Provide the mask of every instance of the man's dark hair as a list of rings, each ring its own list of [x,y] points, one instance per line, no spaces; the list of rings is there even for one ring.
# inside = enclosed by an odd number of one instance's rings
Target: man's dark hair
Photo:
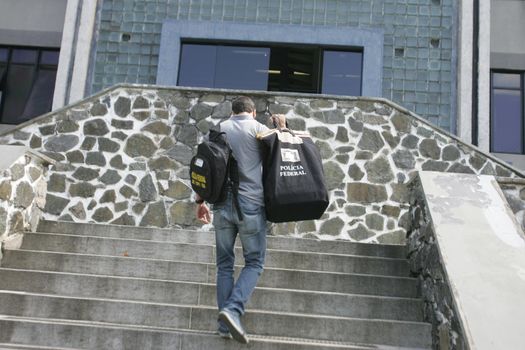
[[[233,100],[232,105],[232,110],[234,114],[239,114],[244,112],[251,113],[255,110],[255,105],[252,99],[248,97],[244,96],[240,96]]]

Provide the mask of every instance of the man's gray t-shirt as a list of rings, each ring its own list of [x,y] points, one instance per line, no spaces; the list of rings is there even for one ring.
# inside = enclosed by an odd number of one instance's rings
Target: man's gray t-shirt
[[[234,156],[237,161],[239,170],[239,194],[262,206],[264,205],[264,195],[262,179],[262,154],[260,144],[256,137],[256,134],[269,130],[266,126],[255,120],[251,115],[246,114],[232,115],[229,119],[220,124],[220,130],[225,132]]]

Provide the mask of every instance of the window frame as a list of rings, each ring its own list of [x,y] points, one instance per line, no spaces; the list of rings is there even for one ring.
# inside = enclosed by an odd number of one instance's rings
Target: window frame
[[[363,95],[364,81],[364,62],[365,48],[356,46],[327,45],[294,43],[253,41],[221,40],[188,38],[180,38],[180,47],[178,61],[176,86],[179,86],[181,73],[183,46],[187,44],[194,45],[236,46],[264,48],[270,48],[270,53],[269,62],[271,61],[272,49],[279,48],[304,48],[311,49],[316,57],[316,61],[312,63],[315,75],[313,84],[316,91],[308,92],[295,91],[288,88],[288,84],[286,85],[287,89],[283,90],[268,90],[268,86],[265,91],[274,91],[303,93],[318,94],[322,94],[323,71],[324,61],[324,51],[348,52],[352,52],[361,54],[359,97]]]
[[[21,120],[17,123],[8,122],[3,120],[3,116],[6,98],[7,87],[5,86],[12,62],[13,50],[30,50],[37,51],[36,63],[15,63],[21,65],[34,67],[35,70],[31,82],[31,89],[29,93],[29,97],[38,77],[39,70],[53,70],[54,67],[58,74],[58,63],[55,65],[41,63],[41,59],[44,51],[49,51],[60,52],[60,48],[52,47],[19,46],[15,45],[0,45],[0,49],[8,49],[8,58],[6,64],[6,69],[4,75],[4,81],[2,81],[2,77],[0,77],[0,90],[2,93],[2,98],[0,101],[0,124],[13,125],[17,125],[28,120]],[[56,86],[56,79],[55,81],[55,88]],[[28,101],[26,100],[26,106]]]
[[[489,144],[489,148],[491,153],[511,154],[518,155],[525,155],[525,71],[520,70],[500,69],[491,69],[490,74],[490,113],[489,124],[490,131]],[[519,91],[521,103],[520,104],[521,110],[521,114],[520,116],[522,125],[521,126],[521,150],[519,153],[515,152],[499,152],[494,150],[494,139],[493,124],[495,115],[494,114],[494,89],[503,89],[513,91]],[[520,76],[520,88],[499,88],[494,86],[494,74],[515,74]]]

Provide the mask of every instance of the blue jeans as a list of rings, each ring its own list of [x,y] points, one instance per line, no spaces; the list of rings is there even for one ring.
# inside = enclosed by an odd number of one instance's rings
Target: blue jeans
[[[213,224],[215,228],[216,242],[217,288],[217,302],[219,310],[226,309],[243,315],[245,306],[251,295],[263,270],[266,252],[266,235],[267,227],[264,207],[253,203],[245,197],[239,195],[239,203],[242,214],[243,220],[239,221],[232,194],[230,193],[224,202],[213,206]],[[238,233],[242,245],[245,264],[236,282],[234,284],[234,261],[235,257],[234,245]]]

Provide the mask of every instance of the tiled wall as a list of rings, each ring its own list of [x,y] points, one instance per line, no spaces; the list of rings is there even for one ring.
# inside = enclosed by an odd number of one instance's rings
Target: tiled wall
[[[120,82],[141,83],[156,83],[162,24],[167,19],[235,22],[240,23],[275,23],[296,25],[336,26],[342,28],[380,28],[384,30],[383,97],[390,99],[426,118],[431,122],[445,129],[453,131],[455,94],[454,33],[455,3],[451,0],[253,0],[249,1],[229,0],[104,0],[102,5],[99,35],[97,43],[92,93]]]

